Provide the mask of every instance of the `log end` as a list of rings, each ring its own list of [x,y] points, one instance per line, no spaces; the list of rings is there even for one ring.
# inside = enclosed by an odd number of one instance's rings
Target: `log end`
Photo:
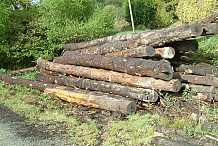
[[[133,101],[129,101],[125,107],[124,105],[124,109],[120,111],[124,112],[123,111],[128,114],[131,114],[135,113],[136,109],[136,103]],[[122,109],[122,108],[121,107],[121,109]]]
[[[158,102],[156,101],[160,98],[159,97],[157,92],[153,90],[153,91],[150,92],[148,96],[148,101],[151,102]]]
[[[171,82],[173,86],[173,92],[177,92],[175,93],[179,92],[182,87],[182,84],[180,80],[178,79],[173,79],[169,82]]]
[[[165,58],[172,59],[175,55],[175,50],[171,47],[165,47],[165,49],[163,53],[163,58]]]

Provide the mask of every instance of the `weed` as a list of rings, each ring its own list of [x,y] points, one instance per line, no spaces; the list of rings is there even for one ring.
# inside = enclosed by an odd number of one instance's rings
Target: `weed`
[[[184,89],[182,93],[183,100],[187,102],[188,101],[191,99],[190,92],[191,94],[191,90],[189,89]]]

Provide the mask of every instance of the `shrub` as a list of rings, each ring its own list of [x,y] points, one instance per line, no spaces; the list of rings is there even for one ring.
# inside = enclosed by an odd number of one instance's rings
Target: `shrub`
[[[217,0],[179,0],[178,6],[176,10],[176,12],[179,18],[182,22],[191,22],[196,21],[203,18],[207,15],[211,13],[213,11],[218,9],[218,4]]]

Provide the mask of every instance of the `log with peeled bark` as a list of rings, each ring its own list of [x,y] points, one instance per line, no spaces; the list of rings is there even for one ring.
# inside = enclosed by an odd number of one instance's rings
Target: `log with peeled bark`
[[[169,62],[165,60],[157,61],[148,60],[136,58],[119,57],[113,56],[107,56],[88,54],[82,54],[84,55],[75,54],[77,55],[63,56],[55,58],[53,62],[57,63],[66,64],[78,65],[82,66],[99,68],[103,69],[107,69],[126,73],[133,75],[144,76],[148,76],[165,80],[171,80],[173,76],[173,72],[172,67]]]
[[[208,74],[211,74],[218,77],[218,67],[204,63],[200,63],[202,64],[192,65],[187,65],[183,64],[181,65],[177,68],[175,69],[179,72],[183,72],[187,74],[191,74],[200,75],[204,76]]]
[[[163,47],[161,48],[156,48],[155,51],[155,56],[153,57],[158,57],[168,59],[172,59],[175,55],[175,49],[171,47]]]
[[[216,94],[216,88],[214,86],[210,86],[198,85],[183,83],[182,82],[182,87],[188,89],[192,90],[194,92],[205,93],[209,93]]]
[[[100,69],[91,68],[78,66],[70,65],[65,65],[57,63],[49,62],[42,59],[38,59],[37,62],[37,66],[44,69],[64,74],[68,74],[87,78],[98,80],[106,81],[114,83],[118,83],[132,86],[137,87],[147,88],[168,91],[177,92],[180,90],[181,86],[181,82],[177,79],[173,79],[169,81],[160,80],[149,77],[145,77],[133,76],[128,74],[111,71]]]
[[[61,85],[71,86],[79,88],[88,90],[97,91],[113,94],[131,98],[147,102],[156,102],[158,99],[158,93],[155,91],[150,89],[146,89],[140,88],[130,87],[118,84],[106,82],[80,78],[72,76],[69,77],[65,76],[61,77],[57,76],[53,76],[41,74],[37,74],[36,77],[37,80],[40,81],[49,83],[53,83]]]
[[[216,23],[211,23],[207,24],[203,24],[203,26],[202,24],[204,31],[203,35],[213,35],[218,34],[218,24]]]
[[[129,41],[118,41],[111,43],[107,43],[102,45],[94,46],[83,49],[72,51],[65,51],[63,54],[63,56],[78,54],[97,54],[102,55],[110,53],[117,52],[125,50],[132,48],[135,48],[139,46],[139,45],[136,41],[132,40],[127,40]]]
[[[198,41],[195,39],[191,39],[193,40],[186,40],[178,41],[170,43],[165,44],[164,46],[167,46],[165,47],[169,46],[173,48],[174,48],[176,53],[182,53],[191,51],[194,52],[198,50],[198,45],[199,47]]]
[[[206,93],[197,93],[196,95],[192,95],[191,98],[192,99],[204,101],[211,102],[217,102],[218,100],[218,98],[216,94]]]
[[[141,35],[140,39],[137,40],[138,43],[142,45],[151,46],[161,46],[167,43],[184,40],[189,38],[201,36],[203,33],[203,28],[201,25],[201,24],[196,23],[194,24],[183,24],[183,25],[172,28],[169,28],[158,30],[148,32]]]
[[[50,84],[33,80],[17,78],[12,77],[8,75],[1,73],[0,74],[0,80],[2,80],[7,83],[13,84],[17,84],[29,87],[43,91],[46,93],[52,94],[57,96],[61,99],[70,102],[72,102],[91,107],[104,109],[114,111],[118,111],[129,114],[135,112],[136,108],[136,104],[132,101],[123,98],[119,96],[107,95],[104,94],[100,92],[82,90],[80,89],[76,89],[71,87],[61,86],[54,84]]]
[[[122,51],[111,53],[105,54],[105,56],[112,56],[127,57],[137,58],[144,57],[153,57],[155,54],[155,49],[153,47],[149,46],[139,46],[139,47],[131,49],[127,49]]]

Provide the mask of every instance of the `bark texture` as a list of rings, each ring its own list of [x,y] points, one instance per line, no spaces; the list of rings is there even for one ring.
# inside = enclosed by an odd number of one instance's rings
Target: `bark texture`
[[[218,34],[218,23],[210,23],[208,24],[203,24],[204,31],[204,35],[213,35]]]
[[[175,52],[174,48],[170,47],[165,47],[161,48],[156,48],[155,51],[155,56],[154,57],[164,58],[167,59],[171,59],[175,56]]]
[[[30,72],[35,71],[38,69],[35,67],[29,67],[31,68],[27,68],[18,70],[11,71],[7,73],[11,76],[20,75],[26,72]]]
[[[47,93],[52,94],[57,96],[63,100],[70,102],[74,102],[80,104],[96,108],[106,109],[107,110],[118,111],[129,114],[135,112],[136,108],[136,106],[134,102],[123,98],[119,96],[106,95],[100,92],[89,91],[78,89],[68,87],[64,86],[60,86],[56,84],[50,84],[33,80],[17,78],[11,77],[5,74],[1,73],[0,74],[0,80],[2,80],[7,83],[13,84],[17,84],[29,87],[43,91]]]
[[[204,93],[209,93],[216,94],[216,88],[214,86],[210,86],[198,85],[190,84],[182,83],[182,87],[187,88],[185,89],[190,89],[195,92]]]
[[[144,76],[148,76],[165,80],[169,80],[172,79],[173,75],[173,71],[170,62],[163,60],[159,61],[155,61],[142,59],[130,58],[123,57],[105,56],[107,57],[100,55],[90,55],[92,54],[86,55],[87,54],[80,55],[76,54],[78,55],[65,56],[57,57],[53,62],[57,63],[66,64],[70,64],[97,68],[106,69],[127,73],[133,75]]]
[[[130,49],[129,49],[117,52],[111,53],[106,54],[105,56],[112,56],[127,57],[131,57],[135,58],[144,57],[153,57],[155,54],[155,49],[153,47],[147,46],[141,46],[136,48]]]
[[[192,98],[191,99],[199,100],[204,101],[210,102],[214,101],[217,102],[218,101],[218,97],[216,97],[216,94],[206,93],[197,93],[197,95],[192,95]]]
[[[178,79],[174,79],[169,81],[160,80],[148,77],[144,77],[134,76],[128,74],[111,71],[101,69],[97,69],[85,67],[69,65],[65,65],[56,63],[49,62],[42,59],[38,59],[37,62],[37,66],[40,68],[47,69],[45,70],[53,71],[64,74],[68,74],[98,80],[106,81],[114,83],[118,83],[132,86],[145,88],[158,89],[166,91],[178,92],[179,91],[181,87],[181,83]]]
[[[158,95],[156,91],[149,89],[137,88],[133,87],[125,86],[118,84],[101,81],[86,79],[74,77],[73,76],[69,77],[63,76],[65,77],[54,76],[41,74],[37,74],[36,77],[37,80],[40,81],[44,82],[57,84],[62,85],[77,87],[77,88],[95,91],[98,91],[112,94],[119,95],[124,97],[128,97],[130,98],[148,102],[156,102],[158,99]]]

